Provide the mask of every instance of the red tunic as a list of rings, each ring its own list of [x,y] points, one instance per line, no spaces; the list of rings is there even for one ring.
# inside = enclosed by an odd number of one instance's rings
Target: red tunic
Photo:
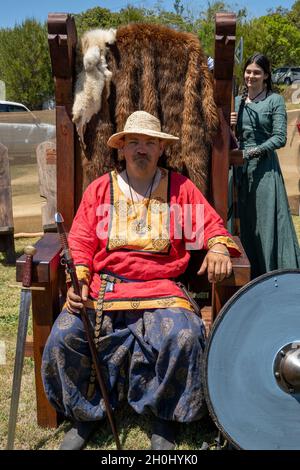
[[[163,170],[168,177],[165,181],[161,181],[151,197],[154,201],[161,189],[160,185],[167,184],[168,204],[171,209],[175,205],[182,208],[187,204],[192,208],[191,216],[192,222],[192,234],[186,233],[185,228],[184,211],[180,214],[178,210],[170,211],[169,228],[169,249],[161,252],[151,252],[144,250],[124,247],[113,249],[109,248],[109,228],[107,213],[103,214],[99,209],[105,204],[114,204],[118,195],[114,194],[112,173],[107,173],[90,184],[84,193],[80,206],[73,222],[69,237],[69,243],[73,256],[76,265],[85,265],[89,270],[91,275],[90,284],[90,297],[97,299],[101,282],[99,273],[105,270],[130,280],[143,281],[139,282],[121,283],[115,284],[113,292],[106,292],[105,301],[120,300],[127,300],[138,302],[142,299],[169,299],[173,297],[185,298],[182,292],[171,279],[176,278],[186,270],[190,257],[190,247],[186,243],[194,243],[193,249],[207,249],[209,239],[218,236],[231,237],[224,227],[222,219],[209,204],[202,194],[190,180],[178,173]],[[204,231],[202,239],[196,236],[196,211],[200,204],[204,206],[203,219]],[[226,243],[232,256],[236,256],[240,254],[238,247],[229,239]],[[183,232],[181,238],[174,234],[180,224]],[[97,236],[101,232],[101,239]]]

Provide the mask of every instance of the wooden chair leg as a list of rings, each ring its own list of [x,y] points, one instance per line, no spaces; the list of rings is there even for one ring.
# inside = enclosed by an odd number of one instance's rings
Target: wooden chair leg
[[[33,348],[35,368],[36,395],[37,405],[37,422],[40,427],[57,427],[59,423],[60,418],[57,412],[50,404],[45,394],[43,386],[41,374],[42,356],[45,345],[53,324],[55,312],[57,312],[57,305],[53,305],[53,299],[58,299],[58,295],[57,282],[45,285],[45,291],[33,291],[32,296],[33,328]]]
[[[216,318],[221,309],[225,304],[234,294],[236,292],[239,290],[240,286],[222,286],[222,284],[214,284],[213,286],[212,299],[212,320],[213,322]]]

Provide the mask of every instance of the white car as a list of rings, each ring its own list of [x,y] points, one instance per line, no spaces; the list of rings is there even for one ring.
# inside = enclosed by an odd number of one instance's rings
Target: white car
[[[8,148],[9,159],[16,163],[21,157],[27,157],[36,158],[36,148],[38,144],[45,141],[54,139],[56,134],[56,126],[48,123],[42,123],[24,104],[7,101],[0,101],[0,142]]]
[[[272,74],[272,79],[273,83],[277,84],[281,84],[290,85],[294,82],[300,80],[300,67],[291,67],[285,66],[274,70]]]

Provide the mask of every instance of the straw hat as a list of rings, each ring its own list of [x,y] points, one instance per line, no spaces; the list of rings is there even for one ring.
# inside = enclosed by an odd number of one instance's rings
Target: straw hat
[[[159,119],[152,115],[144,111],[136,111],[129,116],[127,120],[123,131],[112,135],[107,142],[108,146],[115,148],[119,148],[122,147],[122,141],[123,137],[127,134],[140,134],[158,138],[167,141],[169,144],[180,139],[170,134],[161,132],[161,125]]]

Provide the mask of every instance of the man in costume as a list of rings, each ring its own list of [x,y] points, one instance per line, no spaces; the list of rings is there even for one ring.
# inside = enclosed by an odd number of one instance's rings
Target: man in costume
[[[118,149],[125,164],[124,171],[107,173],[90,184],[84,194],[69,235],[69,242],[82,288],[81,298],[75,295],[72,286],[68,290],[66,305],[54,324],[43,354],[42,375],[46,394],[54,407],[73,421],[75,425],[65,436],[61,449],[79,449],[83,447],[98,421],[105,417],[105,409],[99,389],[95,384],[95,375],[79,312],[84,302],[94,329],[94,337],[100,365],[104,375],[112,408],[116,408],[126,393],[129,404],[138,414],[147,414],[153,418],[152,449],[174,449],[174,438],[172,421],[189,422],[199,419],[203,415],[204,401],[200,374],[205,338],[203,322],[195,313],[192,304],[174,280],[186,270],[191,250],[205,248],[208,252],[197,274],[202,275],[207,269],[209,282],[217,282],[230,275],[232,268],[230,255],[239,256],[239,250],[224,227],[221,219],[190,180],[182,175],[156,166],[166,146],[179,138],[162,132],[160,122],[157,118],[143,111],[137,111],[129,116],[123,131],[111,136],[107,145]]]

